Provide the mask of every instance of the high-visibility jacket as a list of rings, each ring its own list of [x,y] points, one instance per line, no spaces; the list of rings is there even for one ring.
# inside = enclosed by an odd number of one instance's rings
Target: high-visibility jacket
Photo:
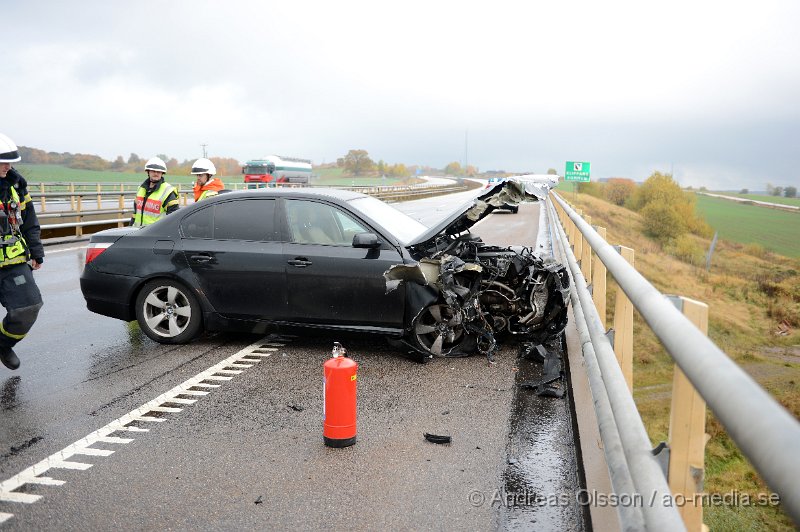
[[[12,239],[16,240],[13,244],[0,246],[0,267],[4,267],[9,265],[22,263],[28,261],[28,252],[27,245],[24,238],[19,229],[21,222],[21,204],[19,196],[13,186],[10,190],[10,197],[8,203],[3,203],[3,207],[8,217],[8,227],[3,228],[2,240],[7,241]]]
[[[216,178],[211,178],[205,185],[199,186],[196,182],[193,189],[195,201],[196,202],[211,196],[217,195],[219,191],[224,189],[224,186],[220,179]]]
[[[0,247],[0,267],[23,263],[32,258],[39,263],[43,262],[44,252],[40,237],[40,226],[27,189],[27,184],[24,178],[13,168],[8,171],[5,178],[0,180],[0,205],[7,217],[7,221],[0,230],[0,237],[5,242],[16,239],[13,243]]]
[[[158,186],[153,189],[147,188],[148,181],[145,181],[138,189],[134,205],[134,211],[133,226],[143,226],[151,224],[178,208],[178,202],[176,188],[162,180]]]

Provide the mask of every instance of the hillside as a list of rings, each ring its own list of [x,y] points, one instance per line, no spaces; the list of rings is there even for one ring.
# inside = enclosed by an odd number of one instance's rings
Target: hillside
[[[592,217],[592,224],[607,227],[609,242],[634,248],[636,268],[662,293],[683,295],[709,304],[709,337],[798,418],[800,415],[800,331],[800,260],[764,251],[762,246],[732,243],[723,239],[718,243],[710,272],[699,266],[690,265],[666,253],[660,245],[642,234],[642,219],[637,213],[585,194],[577,194],[577,201],[571,193],[563,195]],[[673,367],[671,360],[639,316],[635,313],[634,352],[634,396],[654,445],[667,438]],[[764,493],[769,491],[710,412],[707,418],[707,432],[712,436],[706,448],[706,491],[710,493],[729,493],[736,489],[741,492]],[[705,508],[705,522],[713,529],[792,529],[790,518],[778,510],[768,507],[721,507]],[[609,277],[608,316],[611,321],[616,285]],[[703,250],[708,248],[710,241],[691,236]],[[775,333],[788,328],[788,335],[780,336]]]

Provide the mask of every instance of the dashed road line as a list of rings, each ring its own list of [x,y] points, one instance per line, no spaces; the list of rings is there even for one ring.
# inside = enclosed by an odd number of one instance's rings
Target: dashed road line
[[[101,449],[90,447],[95,443],[125,445],[135,440],[131,437],[110,436],[115,432],[146,433],[151,429],[128,425],[133,422],[142,423],[160,423],[168,420],[146,414],[151,413],[181,413],[185,408],[173,406],[163,406],[164,404],[191,405],[212,391],[276,351],[286,344],[268,340],[269,336],[247,347],[146,403],[12,477],[0,483],[0,501],[28,504],[38,501],[43,496],[15,491],[25,484],[34,484],[58,486],[63,485],[64,481],[41,475],[52,469],[85,470],[91,468],[93,464],[70,460],[80,456],[92,456],[107,457],[113,454],[115,450]],[[0,524],[12,518],[15,514],[0,512]]]

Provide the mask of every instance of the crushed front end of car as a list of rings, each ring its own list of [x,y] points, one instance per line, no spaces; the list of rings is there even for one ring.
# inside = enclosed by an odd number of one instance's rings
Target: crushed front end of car
[[[541,194],[526,192],[525,185],[511,181],[493,189],[494,194],[482,194],[474,202],[408,247],[416,263],[395,265],[384,274],[389,292],[402,282],[406,285],[408,319],[404,343],[425,356],[468,356],[481,352],[491,360],[498,347],[498,340],[509,337],[529,344],[543,344],[551,342],[561,335],[567,323],[569,280],[565,267],[551,259],[539,256],[529,247],[500,247],[487,244],[467,229],[504,203],[541,200]]]

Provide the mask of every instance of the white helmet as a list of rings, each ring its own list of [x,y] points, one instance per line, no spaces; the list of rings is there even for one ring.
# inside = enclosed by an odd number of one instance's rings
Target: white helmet
[[[193,165],[191,170],[191,174],[205,174],[216,175],[216,170],[215,165],[209,159],[203,158],[199,158]]]
[[[165,173],[167,172],[167,167],[163,160],[157,157],[153,157],[147,161],[145,167],[145,171],[149,171],[149,170],[162,172]]]
[[[0,163],[8,163],[19,162],[21,159],[16,145],[10,138],[3,134],[0,134]]]

